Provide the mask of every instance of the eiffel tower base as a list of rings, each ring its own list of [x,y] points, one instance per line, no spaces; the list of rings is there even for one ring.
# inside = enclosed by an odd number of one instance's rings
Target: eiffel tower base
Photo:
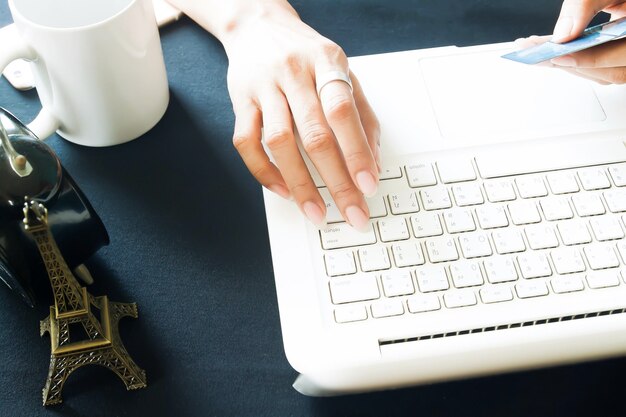
[[[69,331],[68,324],[71,320],[63,319],[59,321],[56,317],[56,311],[54,306],[50,306],[50,316],[40,322],[40,334],[50,333],[52,349],[48,376],[43,391],[43,406],[62,403],[62,390],[65,382],[73,371],[83,366],[90,365],[98,365],[106,367],[115,373],[122,381],[128,390],[132,390],[146,387],[147,383],[145,371],[138,367],[126,350],[121,340],[118,329],[118,323],[121,318],[126,316],[136,318],[138,317],[137,307],[135,303],[123,303],[109,302],[106,296],[96,297],[86,294],[90,299],[90,304],[99,310],[102,316],[100,321],[105,325],[104,334],[95,340],[88,340],[83,342],[63,344],[69,340]],[[77,319],[74,323],[85,324],[83,320]]]

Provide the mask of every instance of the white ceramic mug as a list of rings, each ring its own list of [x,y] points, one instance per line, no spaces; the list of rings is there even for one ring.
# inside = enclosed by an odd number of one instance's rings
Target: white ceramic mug
[[[31,62],[38,94],[42,104],[42,111],[28,127],[42,140],[55,132],[72,142],[88,146],[107,146],[124,143],[140,136],[152,128],[163,116],[169,101],[169,90],[157,26],[151,0],[9,0],[9,5],[15,24],[0,30],[0,71],[17,58],[27,59]]]

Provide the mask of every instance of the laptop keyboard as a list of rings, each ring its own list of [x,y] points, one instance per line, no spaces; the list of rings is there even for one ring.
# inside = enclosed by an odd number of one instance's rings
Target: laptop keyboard
[[[626,163],[612,164],[486,179],[481,178],[473,160],[450,162],[415,163],[382,172],[378,195],[368,200],[371,218],[367,231],[356,231],[344,222],[326,188],[319,189],[327,204],[328,226],[318,232],[335,322],[346,323],[423,313],[447,309],[462,309],[481,304],[504,303],[538,297],[555,297],[565,293],[595,290],[623,285],[626,281],[619,268],[626,261]]]

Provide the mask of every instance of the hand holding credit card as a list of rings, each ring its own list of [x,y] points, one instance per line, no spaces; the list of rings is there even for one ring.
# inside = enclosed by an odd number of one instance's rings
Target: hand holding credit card
[[[560,56],[566,55],[586,49],[608,42],[622,38],[626,35],[626,16],[622,18],[588,28],[584,31],[581,36],[569,42],[563,43],[555,43],[550,41],[525,49],[506,54],[501,57],[526,64],[535,64],[550,60]]]

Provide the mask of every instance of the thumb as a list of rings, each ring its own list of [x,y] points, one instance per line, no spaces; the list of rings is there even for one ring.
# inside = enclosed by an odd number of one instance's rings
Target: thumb
[[[553,32],[552,42],[560,43],[569,41],[578,37],[597,13],[609,6],[624,2],[623,1],[607,0],[564,0],[558,19]]]

